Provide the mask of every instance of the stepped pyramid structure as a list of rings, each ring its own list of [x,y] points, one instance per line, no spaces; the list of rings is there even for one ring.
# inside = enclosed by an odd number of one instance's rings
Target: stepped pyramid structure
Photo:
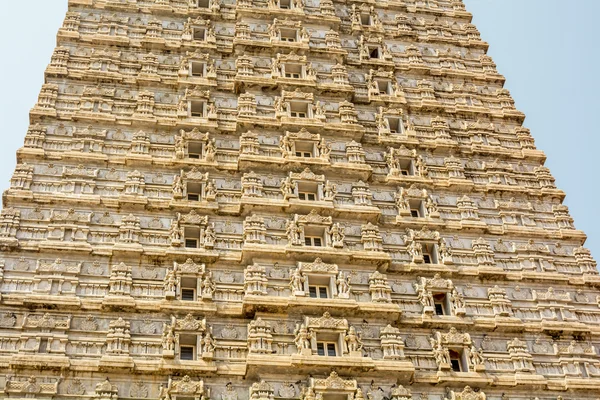
[[[600,395],[600,278],[581,231],[576,230],[559,190],[510,95],[464,5],[458,0],[72,0],[22,146],[0,218],[0,397],[48,400],[518,400],[597,399]]]

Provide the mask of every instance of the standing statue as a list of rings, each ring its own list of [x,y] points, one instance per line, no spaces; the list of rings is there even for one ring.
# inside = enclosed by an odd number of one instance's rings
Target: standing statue
[[[308,331],[305,325],[301,324],[302,325],[297,326],[294,332],[295,336],[294,342],[297,346],[298,354],[302,353],[302,350],[311,348],[310,340],[312,339],[313,335],[312,330]]]
[[[356,332],[355,328],[351,325],[344,338],[348,348],[348,352],[357,352],[361,351],[363,347],[363,343],[361,339],[360,334]]]

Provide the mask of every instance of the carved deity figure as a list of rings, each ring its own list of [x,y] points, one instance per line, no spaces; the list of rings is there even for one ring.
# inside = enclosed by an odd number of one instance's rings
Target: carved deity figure
[[[330,237],[331,241],[331,245],[334,247],[343,247],[345,237],[344,230],[340,225],[339,223],[334,223],[331,227],[327,229],[327,232]]]
[[[479,366],[484,365],[483,351],[484,350],[480,348],[478,351],[475,347],[476,346],[471,346],[470,352],[469,353],[469,357],[471,365],[474,369]]]
[[[284,197],[285,198],[289,196],[293,195],[294,190],[294,186],[290,178],[288,177],[286,178],[285,178],[281,181],[280,188]]]
[[[323,139],[317,143],[317,148],[319,152],[320,157],[324,159],[329,159],[329,158],[331,151],[331,144],[328,143]]]
[[[170,351],[174,351],[175,349],[175,343],[174,326],[164,323],[163,325],[162,342],[163,350]]]
[[[412,241],[408,246],[407,249],[408,253],[414,258],[412,259],[418,258],[422,258],[423,256],[422,244],[421,243],[416,241]]]
[[[450,365],[450,359],[449,350],[441,345],[442,344],[432,338],[430,338],[430,343],[433,349],[433,354],[437,364],[439,368],[443,365]]]
[[[338,295],[349,295],[350,291],[350,277],[345,276],[343,271],[340,271],[337,276],[336,283]]]
[[[216,288],[216,286],[212,279],[212,273],[210,272],[206,274],[201,286],[202,292],[202,296],[206,298],[212,298],[212,296]]]
[[[434,215],[438,213],[438,209],[437,206],[433,200],[429,197],[426,199],[425,206],[428,216]]]
[[[435,307],[434,302],[433,295],[431,291],[426,288],[422,285],[416,284],[414,284],[415,289],[417,293],[419,302],[421,303],[424,308],[428,307],[432,309]]]
[[[185,141],[183,137],[181,136],[176,136],[175,139],[175,157],[178,159],[183,159],[185,156]]]
[[[459,309],[464,309],[465,305],[464,296],[454,288],[451,293],[450,295],[450,299],[453,305],[455,312]]]
[[[300,324],[302,325],[297,326],[294,332],[295,336],[294,342],[297,347],[298,353],[301,353],[303,349],[310,349],[311,347],[310,342],[313,336],[313,332],[308,330],[304,324]]]
[[[323,191],[324,196],[326,200],[333,200],[335,197],[337,193],[337,187],[334,183],[333,185],[329,180],[327,180],[324,186]]]
[[[169,232],[171,241],[174,245],[175,243],[179,244],[183,236],[183,229],[184,228],[180,227],[179,220],[179,216],[178,214],[178,218],[173,220],[170,227]]]
[[[292,220],[289,220],[286,226],[286,232],[288,239],[289,243],[292,245],[301,245],[303,244],[301,238],[302,232],[302,228],[296,224],[296,222]]]
[[[216,151],[216,147],[215,142],[216,144],[216,139],[211,139],[213,140],[208,140],[205,149],[205,160],[208,162],[213,162],[215,161]]]
[[[207,225],[207,226],[204,232],[204,247],[209,248],[210,248],[214,247],[216,236],[214,226],[214,222],[213,224]]]
[[[181,199],[183,196],[183,187],[180,176],[179,175],[175,175],[174,177],[172,189],[174,199]]]
[[[175,271],[170,269],[168,269],[164,280],[164,291],[167,292],[175,292],[177,287],[177,279],[175,275]]]
[[[288,136],[280,136],[279,146],[282,152],[282,154],[284,158],[291,154],[293,149],[293,145],[291,141]]]
[[[215,348],[215,343],[211,333],[211,329],[208,329],[203,339],[202,340],[202,352],[205,353],[210,353],[214,352]]]
[[[296,292],[303,292],[304,290],[303,284],[305,281],[305,276],[301,273],[299,269],[294,269],[291,274],[290,277],[290,282],[289,286],[293,293]]]
[[[215,197],[217,193],[216,186],[214,182],[214,180],[209,180],[206,182],[205,189],[205,195],[207,198],[211,197]]]
[[[360,334],[356,332],[355,328],[352,325],[348,330],[344,338],[345,341],[350,352],[356,352],[361,351],[363,347],[363,343],[361,339]]]

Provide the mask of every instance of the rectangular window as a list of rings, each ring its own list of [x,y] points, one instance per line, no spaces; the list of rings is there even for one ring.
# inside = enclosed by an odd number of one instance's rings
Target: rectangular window
[[[371,24],[371,19],[370,14],[360,14],[361,24],[365,26],[370,26]]]
[[[190,113],[191,117],[204,117],[205,102],[203,101],[196,101],[192,100],[190,103]]]
[[[290,115],[291,117],[300,118],[307,118],[308,114],[308,104],[306,103],[294,102],[290,102]]]
[[[322,247],[322,237],[309,236],[305,236],[305,245],[308,246],[318,247]]]
[[[462,354],[457,351],[453,350],[449,350],[450,360],[451,369],[456,372],[467,372],[467,370],[464,366],[462,356]]]
[[[196,299],[196,291],[193,289],[186,288],[182,288],[181,291],[181,300],[186,301],[195,301]]]
[[[314,151],[314,144],[311,142],[296,141],[294,144],[295,154],[298,157],[313,157]]]
[[[314,193],[299,192],[298,195],[299,200],[310,201],[315,201],[316,199],[316,194]]]
[[[312,298],[329,298],[328,293],[328,287],[324,286],[309,285],[309,296]]]
[[[409,203],[411,214],[411,216],[416,218],[425,216],[424,210],[423,203],[421,200],[410,200]]]
[[[378,47],[369,47],[369,57],[372,59],[379,59],[380,57],[380,51]]]
[[[279,8],[284,9],[291,9],[291,0],[280,0],[279,3]]]
[[[297,30],[293,29],[281,29],[280,32],[280,40],[284,42],[296,42],[297,40]]]
[[[298,199],[306,201],[314,201],[318,200],[318,186],[316,183],[306,182],[297,182],[298,195]]]
[[[291,78],[298,79],[303,77],[302,74],[302,66],[297,64],[286,64],[284,65],[285,77],[287,78]]]
[[[336,343],[332,342],[317,342],[317,354],[320,356],[328,356],[333,357],[337,356],[337,348]]]
[[[424,263],[431,264],[437,264],[438,262],[437,253],[435,244],[428,243],[424,243],[423,246],[423,257]]]
[[[210,6],[210,0],[197,0],[197,4],[199,8],[209,8]]]
[[[188,158],[193,159],[200,159],[202,156],[203,148],[203,144],[200,142],[189,141],[187,146],[188,150]]]
[[[196,360],[196,355],[197,335],[180,335],[179,340],[179,356],[180,360]]]
[[[400,160],[400,171],[401,175],[406,176],[413,176],[414,174],[413,164],[412,160],[408,159],[404,159],[406,160]]]
[[[180,348],[180,360],[194,360],[195,347],[193,346],[189,346],[181,345]]]
[[[435,313],[437,315],[451,315],[446,311],[448,311],[448,307],[446,294],[434,294],[433,297],[434,301]]]
[[[187,200],[190,201],[200,201],[201,197],[202,185],[199,183],[193,182],[189,182],[191,183],[187,183]]]
[[[194,77],[203,77],[205,72],[205,63],[201,62],[196,62],[192,61],[190,71],[191,69],[191,75]]]
[[[188,248],[198,248],[199,246],[200,231],[199,228],[195,227],[185,227],[184,229],[185,247]]]
[[[198,239],[185,239],[185,247],[188,248],[198,248]]]
[[[197,279],[190,277],[185,277],[181,279],[181,300],[186,301],[196,301]]]
[[[204,28],[200,28],[196,27],[194,28],[193,29],[193,39],[199,41],[205,41],[206,39],[206,29]]]
[[[47,353],[48,351],[48,339],[46,338],[41,338],[40,340],[38,353]]]
[[[402,134],[403,132],[403,125],[400,118],[388,117],[387,119],[391,134],[392,133]]]
[[[389,80],[376,80],[377,86],[378,86],[378,90],[380,95],[389,95],[391,92],[390,87],[391,85]]]

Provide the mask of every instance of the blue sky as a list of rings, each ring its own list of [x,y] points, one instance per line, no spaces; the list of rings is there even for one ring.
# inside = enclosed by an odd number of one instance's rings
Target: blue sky
[[[600,37],[596,19],[600,12],[600,0],[464,0],[468,10],[474,14],[474,22],[490,45],[489,53],[497,63],[499,72],[508,77],[506,86],[515,98],[517,107],[527,115],[525,126],[530,128],[539,148],[548,154],[547,165],[557,180],[557,185],[568,194],[565,203],[569,206],[577,228],[590,235],[586,246],[591,249],[594,256],[600,256],[600,225],[596,206],[600,171],[595,163],[599,144],[597,116],[600,112],[600,84],[598,44]],[[4,15],[16,17],[4,19],[0,27],[0,54],[4,55],[0,67],[0,119],[3,141],[0,151],[0,190],[4,191],[8,186],[16,162],[14,153],[22,144],[28,124],[28,111],[34,104],[43,81],[43,73],[55,45],[55,35],[62,22],[66,9],[67,0],[29,0],[25,1],[5,1],[3,5]],[[27,23],[23,23],[23,15],[28,15]]]

